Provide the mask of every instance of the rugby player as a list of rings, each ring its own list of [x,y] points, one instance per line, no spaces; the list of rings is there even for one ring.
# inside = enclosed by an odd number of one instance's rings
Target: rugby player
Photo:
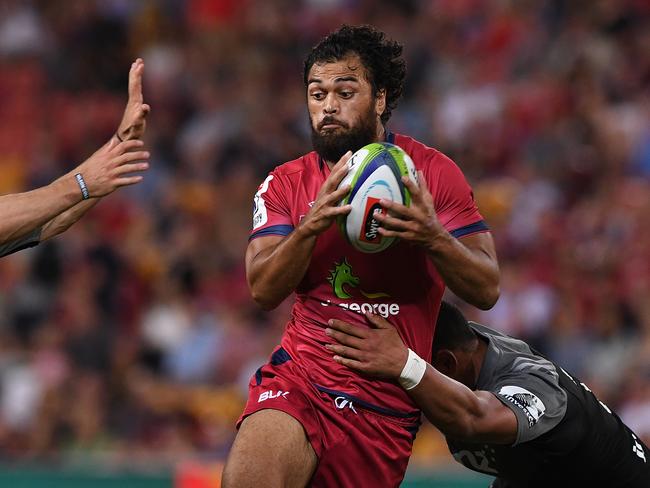
[[[409,396],[394,382],[367,379],[332,361],[324,346],[328,319],[356,316],[353,312],[374,311],[392,319],[410,348],[427,358],[430,353],[434,326],[445,284],[459,296],[480,308],[491,308],[499,295],[499,272],[492,237],[474,201],[472,192],[459,168],[447,156],[407,136],[391,132],[386,126],[401,94],[405,73],[402,46],[386,38],[385,34],[369,26],[345,26],[325,37],[309,54],[304,65],[304,80],[314,151],[277,167],[261,184],[254,198],[253,226],[246,255],[247,278],[253,298],[265,309],[273,309],[295,291],[295,302],[281,344],[251,379],[248,399],[223,475],[223,487],[338,486],[398,486],[403,478],[421,414]],[[346,163],[351,153],[369,143],[386,141],[398,145],[410,155],[420,173],[420,187],[406,183],[413,196],[410,208],[382,200],[382,206],[394,215],[379,218],[381,234],[402,238],[398,243],[380,254],[364,254],[349,246],[333,223],[337,215],[349,213],[350,207],[337,205],[349,189],[337,187],[347,171]]]
[[[398,331],[380,316],[368,314],[371,329],[332,319],[326,333],[338,342],[325,347],[335,354],[334,361],[362,374],[387,379],[401,385],[426,416],[446,437],[449,448],[455,459],[470,469],[495,476],[491,488],[531,488],[566,487],[641,488],[650,486],[650,452],[643,442],[581,381],[532,349],[524,342],[504,335],[488,327],[467,320],[456,307],[443,301],[437,321],[430,364],[420,358],[404,344]]]

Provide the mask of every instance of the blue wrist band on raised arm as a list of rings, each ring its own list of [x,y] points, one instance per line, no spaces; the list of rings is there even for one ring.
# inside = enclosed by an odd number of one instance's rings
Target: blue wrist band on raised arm
[[[87,188],[86,184],[81,173],[74,174],[81,191],[83,200],[86,200],[90,198],[89,192]]]

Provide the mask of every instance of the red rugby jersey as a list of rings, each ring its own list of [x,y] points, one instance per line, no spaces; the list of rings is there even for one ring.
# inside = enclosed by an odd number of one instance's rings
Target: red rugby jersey
[[[348,243],[334,224],[318,237],[309,267],[297,289],[291,317],[282,339],[282,346],[302,368],[311,382],[322,389],[341,391],[380,408],[402,413],[413,412],[415,406],[398,383],[367,379],[334,362],[331,354],[323,345],[332,341],[323,333],[329,319],[334,318],[368,326],[365,317],[359,312],[370,309],[388,319],[398,330],[405,343],[421,357],[430,359],[434,328],[445,285],[422,247],[399,241],[383,252],[373,254],[361,253]],[[275,168],[259,187],[254,199],[253,228],[250,239],[268,235],[288,235],[308,212],[330,171],[314,151]],[[453,161],[440,152],[406,136],[388,133],[388,141],[403,148],[413,159],[416,169],[421,170],[432,195],[439,220],[452,235],[458,238],[472,233],[488,231],[475,203],[472,192],[461,171]]]

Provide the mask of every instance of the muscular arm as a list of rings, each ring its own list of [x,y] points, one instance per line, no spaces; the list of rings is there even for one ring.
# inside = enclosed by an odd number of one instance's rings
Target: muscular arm
[[[486,232],[473,234],[457,239],[450,234],[439,221],[434,206],[432,197],[426,185],[417,186],[408,176],[401,179],[412,195],[411,207],[407,207],[392,201],[382,200],[381,205],[389,212],[374,215],[383,226],[378,230],[382,235],[396,237],[421,245],[426,249],[429,257],[449,288],[463,300],[481,309],[490,309],[496,302],[499,295],[499,269],[493,240],[490,233]],[[419,172],[419,181],[424,181],[423,174]]]
[[[517,420],[514,413],[497,399],[492,393],[485,391],[473,391],[461,383],[443,374],[429,364],[424,376],[418,385],[407,392],[429,420],[445,435],[457,439],[472,442],[487,442],[501,444],[510,444],[515,441],[517,432]],[[337,320],[330,320],[326,334],[338,342],[325,347],[333,352],[335,361],[363,374],[397,381],[408,357],[408,351],[394,327],[384,319],[376,315],[366,314],[373,328],[365,328],[353,325]]]
[[[12,243],[19,241],[41,227],[40,240],[45,240],[63,232],[76,222],[104,196],[120,187],[134,184],[142,181],[142,176],[128,174],[146,170],[148,166],[149,153],[141,150],[143,142],[135,140],[122,141],[115,136],[75,169],[46,186],[28,192],[0,196],[0,244],[8,244],[2,248],[8,252],[12,252]],[[145,129],[145,121],[150,109],[148,105],[142,103],[142,76],[144,65],[142,60],[138,59],[132,64],[129,76],[129,98],[118,131],[123,139],[141,139]],[[81,190],[75,176],[78,172],[83,177],[90,199],[83,201]]]
[[[517,432],[517,420],[513,411],[504,405],[492,393],[485,391],[472,391],[464,385],[446,376],[428,364],[427,371],[419,384],[407,392],[412,399],[422,410],[427,419],[434,425],[446,436],[457,439],[473,442],[483,442],[499,444],[511,444],[515,441]]]
[[[249,242],[246,254],[246,266],[247,280],[253,299],[265,309],[269,310],[274,308],[293,292],[304,276],[309,265],[317,237],[331,226],[337,215],[347,214],[351,209],[349,205],[338,206],[339,202],[349,190],[349,187],[336,188],[348,170],[346,164],[352,152],[347,152],[332,169],[331,174],[323,184],[314,203],[297,228],[287,236],[265,236],[256,238]]]
[[[307,269],[311,259],[311,255],[316,242],[316,236],[307,236],[298,228],[286,237],[276,236],[269,236],[256,238],[249,243],[246,253],[246,266],[247,278],[253,299],[265,310],[273,309],[292,293],[302,279]]]
[[[97,198],[86,200],[78,203],[71,208],[58,215],[44,225],[41,234],[40,240],[44,241],[64,232],[80,219],[83,215],[97,204],[101,200]]]
[[[73,175],[69,174],[56,180],[47,186],[23,193],[0,196],[0,243],[5,243],[19,239],[45,224],[58,215],[81,201],[82,197],[79,187]]]
[[[449,289],[465,301],[481,309],[490,309],[496,302],[499,295],[499,270],[494,243],[491,234],[486,232],[471,235],[457,239],[444,231],[431,247],[428,254]]]

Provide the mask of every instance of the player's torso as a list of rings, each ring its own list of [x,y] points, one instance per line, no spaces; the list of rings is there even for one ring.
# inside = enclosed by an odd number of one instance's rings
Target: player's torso
[[[334,363],[330,353],[322,346],[329,341],[324,332],[329,319],[335,318],[362,325],[368,325],[362,312],[369,311],[387,318],[398,330],[404,341],[421,356],[426,358],[430,356],[435,321],[445,285],[423,249],[404,242],[398,242],[383,252],[372,254],[362,253],[348,244],[335,223],[318,237],[308,269],[296,290],[296,300],[282,345],[295,357],[299,356],[305,365],[311,380],[317,385],[357,395],[375,404],[395,406],[397,410],[413,409],[412,403],[398,385],[384,382],[363,380],[355,373]],[[315,201],[322,185],[330,171],[315,158],[304,161],[304,169],[287,175],[291,191],[290,203],[292,224],[296,229]]]

